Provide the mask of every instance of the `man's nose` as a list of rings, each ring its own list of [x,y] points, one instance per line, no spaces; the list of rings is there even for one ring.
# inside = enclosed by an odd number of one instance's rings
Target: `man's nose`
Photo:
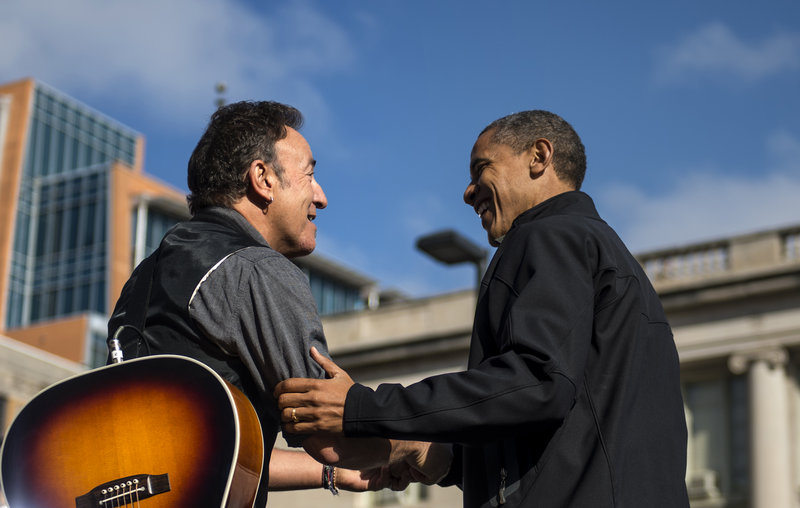
[[[315,185],[314,200],[314,205],[319,209],[323,209],[327,207],[328,203],[327,198],[321,186],[315,180],[314,185]]]
[[[474,183],[467,184],[463,197],[464,202],[468,205],[473,206],[474,204],[474,199],[477,187]]]

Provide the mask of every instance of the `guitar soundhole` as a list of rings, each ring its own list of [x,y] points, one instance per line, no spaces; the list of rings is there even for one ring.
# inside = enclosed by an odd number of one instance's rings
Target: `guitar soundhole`
[[[99,485],[87,493],[76,498],[76,508],[94,508],[99,507],[104,508],[130,506],[152,496],[170,491],[170,486],[168,474],[153,475],[141,474],[118,479]]]

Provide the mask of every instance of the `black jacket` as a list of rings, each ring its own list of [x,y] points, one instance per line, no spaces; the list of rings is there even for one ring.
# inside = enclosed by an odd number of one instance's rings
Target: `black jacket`
[[[567,192],[520,214],[495,254],[481,284],[473,330],[468,371],[432,377],[409,386],[383,385],[374,391],[356,384],[346,399],[344,429],[347,436],[380,436],[456,443],[453,467],[443,484],[456,483],[464,489],[464,506],[585,507],[688,507],[684,480],[687,436],[679,379],[679,363],[671,331],[659,300],[643,270],[611,228],[598,215],[590,198],[581,192]]]

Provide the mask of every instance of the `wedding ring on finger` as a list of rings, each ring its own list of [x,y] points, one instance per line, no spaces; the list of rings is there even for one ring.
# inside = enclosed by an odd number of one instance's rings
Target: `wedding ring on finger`
[[[296,415],[296,408],[293,408],[292,410],[291,417],[291,421],[296,424],[296,423],[300,422],[299,421]]]

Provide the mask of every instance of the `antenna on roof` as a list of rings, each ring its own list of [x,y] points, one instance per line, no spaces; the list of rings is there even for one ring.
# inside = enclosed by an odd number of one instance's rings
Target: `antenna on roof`
[[[227,85],[224,81],[220,81],[215,85],[215,89],[218,95],[218,96],[215,102],[217,108],[221,108],[225,105],[226,101],[223,95],[227,89]]]

